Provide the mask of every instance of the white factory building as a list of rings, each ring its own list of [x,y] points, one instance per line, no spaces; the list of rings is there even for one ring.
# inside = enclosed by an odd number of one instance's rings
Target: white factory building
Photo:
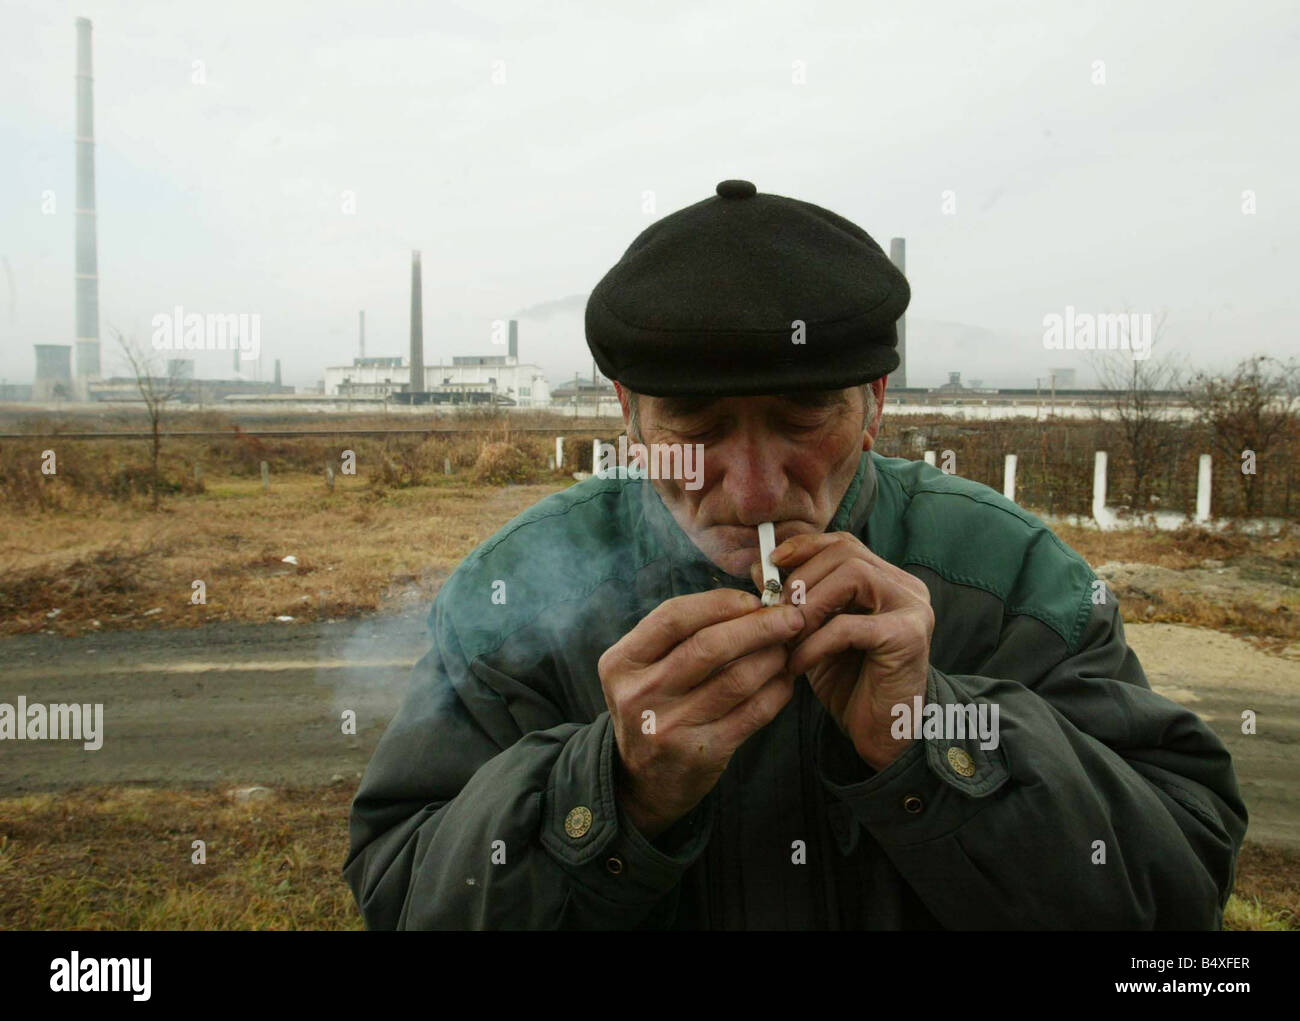
[[[551,398],[549,385],[541,367],[535,364],[520,363],[515,355],[454,356],[451,364],[432,364],[423,366],[423,384],[415,388],[436,403],[491,400],[494,394],[497,401],[522,407],[549,407]],[[356,399],[376,398],[385,399],[397,394],[410,393],[410,364],[399,357],[356,357],[351,365],[326,367],[324,381],[326,395]]]

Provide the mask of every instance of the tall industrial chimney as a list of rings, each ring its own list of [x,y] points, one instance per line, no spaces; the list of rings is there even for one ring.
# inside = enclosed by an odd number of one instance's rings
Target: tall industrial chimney
[[[365,359],[365,314],[364,310],[360,310],[359,315],[359,358]]]
[[[407,390],[412,393],[419,393],[425,391],[422,326],[422,292],[420,251],[412,251],[411,287],[410,358],[410,382]]]
[[[274,384],[277,388],[281,386],[281,366],[280,359],[276,358],[274,365]]]
[[[99,378],[101,373],[98,308],[97,243],[94,170],[94,132],[91,22],[84,18],[77,18],[76,127],[75,283],[76,305],[76,350],[75,369],[78,397],[87,398],[87,380]]]
[[[896,388],[903,388],[907,386],[906,375],[906,318],[904,314],[897,322],[899,366],[889,377],[889,384]],[[904,238],[892,238],[890,242],[890,258],[898,270],[906,276],[906,243]]]
[[[508,357],[517,363],[518,351],[518,327],[517,320],[509,319],[508,340]]]

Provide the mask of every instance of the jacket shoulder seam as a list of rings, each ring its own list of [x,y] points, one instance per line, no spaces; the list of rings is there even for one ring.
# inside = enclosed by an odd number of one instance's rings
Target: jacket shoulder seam
[[[1085,630],[1090,609],[1087,588],[1081,594],[1078,606],[1067,630],[1059,623],[1053,623],[1041,609],[1029,604],[1009,604],[1005,596],[982,579],[960,575],[931,558],[915,555],[906,555],[904,562],[927,567],[951,583],[969,585],[987,592],[1002,601],[1006,614],[1033,617],[1058,634],[1065,643],[1070,654],[1075,652]],[[978,493],[958,489],[948,490],[932,488],[924,484],[910,488],[890,464],[877,462],[878,474],[887,477],[905,495],[908,508],[917,494],[958,497],[1000,512],[1020,524],[1031,534],[1048,536],[1058,551],[1082,567],[1095,579],[1095,573],[1084,559],[1067,545],[1045,524],[1033,520],[1018,506],[1005,506]]]

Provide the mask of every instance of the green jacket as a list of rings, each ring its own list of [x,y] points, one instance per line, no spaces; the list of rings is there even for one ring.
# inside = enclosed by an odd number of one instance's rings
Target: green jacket
[[[1124,636],[1118,605],[1082,559],[1037,519],[990,489],[919,463],[867,453],[828,531],[850,530],[880,556],[926,582],[936,618],[927,701],[943,704],[992,702],[999,707],[1000,743],[924,737],[878,775],[863,763],[802,679],[783,713],[739,748],[716,787],[695,810],[651,844],[624,819],[615,802],[615,737],[597,673],[598,658],[653,608],[669,597],[726,586],[754,589],[711,564],[676,524],[648,481],[593,478],[538,503],[474,551],[445,584],[431,609],[432,650],[418,663],[407,698],[377,748],[352,807],[349,854],[343,870],[369,928],[1020,928],[1219,928],[1247,820],[1229,754],[1196,714],[1152,692]]]

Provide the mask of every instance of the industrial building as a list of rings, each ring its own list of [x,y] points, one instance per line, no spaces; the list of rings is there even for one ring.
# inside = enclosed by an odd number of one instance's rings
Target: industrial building
[[[482,404],[537,408],[550,407],[550,388],[541,366],[518,361],[518,320],[509,320],[506,354],[502,355],[453,356],[451,364],[424,364],[421,262],[419,251],[412,252],[411,290],[410,353],[405,364],[400,357],[369,357],[365,356],[364,313],[360,317],[360,352],[350,365],[325,368],[324,396],[351,400],[380,400],[409,405]]]
[[[356,400],[370,399],[422,404],[491,403],[532,408],[549,407],[551,403],[549,384],[541,367],[535,364],[519,363],[517,355],[497,356],[454,356],[450,365],[440,363],[423,366],[424,383],[414,394],[410,389],[410,364],[399,357],[355,357],[351,365],[326,367],[325,372],[325,395]]]

